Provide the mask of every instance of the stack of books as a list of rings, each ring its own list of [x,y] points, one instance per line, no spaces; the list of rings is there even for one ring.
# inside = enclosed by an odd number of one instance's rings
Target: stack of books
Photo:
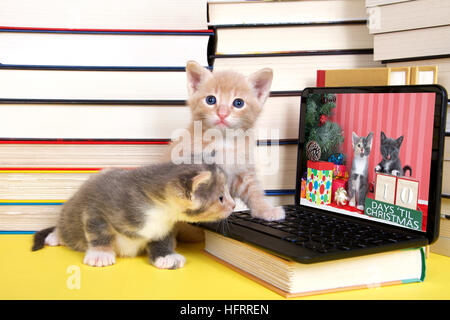
[[[438,240],[429,247],[431,252],[450,257],[450,201],[447,197],[442,199],[441,208],[440,233]]]
[[[373,40],[367,29],[364,2],[349,0],[337,0],[335,1],[300,1],[278,2],[257,1],[239,2],[209,2],[209,22],[216,34],[216,46],[212,58],[215,69],[233,68],[245,73],[250,73],[262,67],[270,67],[274,69],[273,91],[301,90],[306,87],[315,85],[316,69],[327,69],[373,67],[381,66],[381,63],[373,61]]]
[[[450,90],[450,45],[447,40],[450,36],[449,18],[450,14],[450,3],[445,0],[405,0],[401,1],[395,0],[366,0],[370,34],[374,36],[374,59],[383,62],[389,67],[437,65],[439,70],[438,83]]]
[[[432,252],[448,256],[450,256],[450,134],[445,137],[444,161],[443,174],[443,182],[441,202],[441,211],[440,230],[439,237],[438,241],[434,244],[430,246],[431,253]],[[447,123],[447,129],[450,129],[450,127]]]
[[[0,231],[33,231],[54,225],[62,204],[69,199],[90,176],[105,168],[117,167],[124,168],[131,168],[158,162],[170,143],[170,139],[34,139],[6,139],[0,140],[0,151],[2,155],[0,171]],[[275,205],[286,204],[293,201],[291,194],[286,194],[286,189],[294,180],[295,165],[296,145],[287,145],[282,149],[283,141],[280,142],[280,147],[271,146],[266,140],[260,140],[257,147],[256,165],[260,180],[266,191],[269,201]],[[246,207],[241,201],[236,210],[241,210]],[[274,163],[277,167],[271,168]]]
[[[450,137],[449,132],[450,127],[447,122],[447,131],[445,139],[444,155],[443,176],[443,183],[442,192],[445,197],[450,198]]]
[[[132,167],[157,162],[166,149],[174,128],[187,127],[190,112],[184,103],[187,97],[185,67],[186,61],[192,59],[208,67],[207,46],[214,32],[207,27],[206,0],[170,1],[151,1],[132,0],[125,3],[102,1],[44,1],[2,1],[0,36],[1,57],[0,64],[0,148],[2,156],[0,162],[0,231],[34,231],[54,224],[61,206],[90,175],[106,167]]]
[[[285,142],[280,150],[288,148],[291,160],[289,176],[282,178],[284,182],[278,186],[286,194],[292,194],[295,187],[295,173],[296,151],[288,143],[297,144],[301,91],[307,86],[315,86],[317,69],[373,67],[381,66],[381,63],[373,61],[373,45],[372,36],[368,33],[364,2],[351,0],[315,1],[212,1],[208,2],[208,21],[215,34],[215,41],[210,47],[210,60],[215,70],[233,69],[244,74],[249,74],[265,67],[270,67],[275,71],[270,96],[265,105],[258,125],[278,129],[280,138]],[[294,197],[285,198],[287,204]],[[271,119],[263,124],[264,119]]]
[[[175,130],[188,127],[190,121],[190,110],[186,105],[187,91],[185,65],[188,60],[195,60],[208,68],[208,45],[214,38],[214,32],[207,25],[207,0],[171,1],[151,1],[133,0],[126,3],[80,0],[75,3],[65,0],[58,2],[44,0],[36,4],[25,1],[3,1],[1,13],[0,44],[3,53],[0,62],[0,176],[2,189],[0,193],[0,232],[21,231],[35,231],[55,224],[61,206],[89,176],[106,167],[130,168],[158,162],[167,149]],[[288,189],[294,184],[296,149],[295,139],[298,131],[298,117],[292,119],[292,114],[298,114],[299,95],[295,95],[281,112],[275,107],[272,112],[262,115],[258,123],[259,128],[277,128],[280,135],[275,138],[267,130],[257,131],[258,151],[263,156],[257,167],[269,200],[276,205],[293,202],[293,191]],[[276,171],[265,170],[275,163],[279,165]]]

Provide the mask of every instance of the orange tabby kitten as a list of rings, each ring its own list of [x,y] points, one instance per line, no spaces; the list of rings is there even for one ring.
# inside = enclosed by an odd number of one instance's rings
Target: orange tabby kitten
[[[187,151],[189,153],[198,151],[202,152],[214,150],[214,154],[223,156],[215,159],[244,158],[244,163],[231,163],[227,161],[221,163],[229,176],[231,196],[239,198],[250,208],[252,216],[268,220],[275,220],[284,219],[285,213],[281,207],[274,207],[265,199],[264,192],[257,179],[254,164],[249,156],[251,148],[256,147],[246,140],[245,148],[237,148],[235,144],[225,139],[226,133],[239,129],[246,130],[251,129],[256,121],[269,94],[273,76],[272,69],[266,68],[258,71],[247,77],[241,74],[231,71],[217,71],[211,72],[195,62],[189,61],[186,67],[189,97],[188,104],[192,113],[192,122],[187,130],[191,139],[191,144]],[[198,227],[196,233],[193,226],[186,225],[179,229],[179,239],[195,241],[202,239],[203,233]],[[164,159],[171,157],[172,161],[179,150],[183,139],[175,139]],[[213,132],[223,134],[221,141],[214,141],[218,138],[207,139]],[[199,144],[203,150],[198,150]]]

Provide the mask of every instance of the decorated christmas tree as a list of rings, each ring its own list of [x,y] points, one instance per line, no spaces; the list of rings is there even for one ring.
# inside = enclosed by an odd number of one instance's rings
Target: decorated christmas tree
[[[310,143],[310,146],[320,147],[320,156],[319,160],[327,161],[331,155],[339,152],[340,146],[344,139],[342,132],[342,130],[338,124],[329,120],[333,110],[336,106],[336,96],[333,94],[311,94],[307,100],[307,105],[305,127],[305,146],[310,142],[316,142],[314,143]],[[314,153],[315,155],[314,149],[307,151],[305,147],[304,159],[307,160],[306,152]]]

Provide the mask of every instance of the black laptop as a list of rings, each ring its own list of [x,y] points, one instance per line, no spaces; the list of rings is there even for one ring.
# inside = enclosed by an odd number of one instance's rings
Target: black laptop
[[[238,240],[254,244],[276,254],[303,263],[312,263],[401,249],[425,246],[437,240],[439,232],[440,203],[447,102],[447,93],[443,87],[436,85],[414,86],[307,88],[302,92],[299,125],[295,204],[283,206],[286,212],[286,219],[277,221],[266,221],[252,217],[249,211],[234,212],[227,220],[216,223],[201,224],[204,228]],[[330,157],[316,161],[306,161],[306,145],[311,139],[311,132],[305,132],[307,109],[324,103],[332,103],[332,115],[325,120],[340,125],[342,141]],[[350,198],[349,188],[353,188],[359,173],[364,178],[364,166],[368,166],[367,175],[368,190],[364,199]],[[354,143],[357,148],[370,141],[370,132],[372,137],[370,154],[356,153]],[[351,167],[355,161],[355,170]]]

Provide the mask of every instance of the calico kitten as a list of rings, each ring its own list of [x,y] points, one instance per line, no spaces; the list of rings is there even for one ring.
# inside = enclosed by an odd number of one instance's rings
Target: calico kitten
[[[202,145],[203,150],[211,145],[211,141],[204,139],[205,133],[211,130],[217,130],[224,134],[231,130],[247,130],[253,127],[269,94],[273,76],[272,70],[268,68],[262,69],[252,74],[247,77],[234,71],[216,71],[212,72],[204,68],[195,62],[189,61],[186,67],[189,97],[188,102],[192,115],[192,121],[187,131],[195,138],[190,140],[193,146],[196,140]],[[285,211],[280,207],[273,207],[265,198],[263,190],[256,176],[254,164],[246,162],[245,164],[222,164],[230,179],[230,190],[233,197],[240,198],[250,208],[252,216],[268,220],[277,220],[285,218]],[[238,148],[223,141],[219,141],[216,145],[217,154],[226,153],[234,159],[239,156],[248,160],[249,149],[255,146],[247,144],[245,148]],[[185,240],[199,241],[203,239],[203,231],[196,229],[191,226],[186,225],[181,228],[180,239]],[[171,145],[164,160],[168,161],[172,156],[172,152],[181,141],[176,139]],[[201,137],[194,136],[195,123],[200,123],[202,128]]]
[[[83,263],[93,266],[106,266],[114,264],[116,256],[133,257],[147,250],[150,262],[158,268],[173,269],[183,267],[186,258],[175,252],[174,227],[177,221],[194,222],[214,221],[228,217],[236,206],[228,191],[226,173],[216,165],[175,165],[170,162],[133,169],[109,169],[92,176],[64,205],[56,226],[37,232],[34,237],[33,251],[40,249],[46,244],[53,246],[63,244],[75,250],[86,252]]]
[[[364,210],[365,199],[369,188],[368,177],[368,160],[372,146],[373,134],[371,131],[367,137],[359,137],[354,131],[352,134],[352,144],[354,152],[354,157],[353,157],[351,173],[348,183],[348,187],[349,205],[355,207],[360,210]]]
[[[410,176],[412,173],[412,169],[408,166],[402,167],[401,162],[399,156],[400,152],[400,148],[404,137],[402,136],[396,139],[388,138],[382,130],[380,137],[380,150],[382,157],[381,161],[375,168],[375,172],[380,173],[384,173],[391,174],[397,176],[403,176],[406,170],[410,170]]]

